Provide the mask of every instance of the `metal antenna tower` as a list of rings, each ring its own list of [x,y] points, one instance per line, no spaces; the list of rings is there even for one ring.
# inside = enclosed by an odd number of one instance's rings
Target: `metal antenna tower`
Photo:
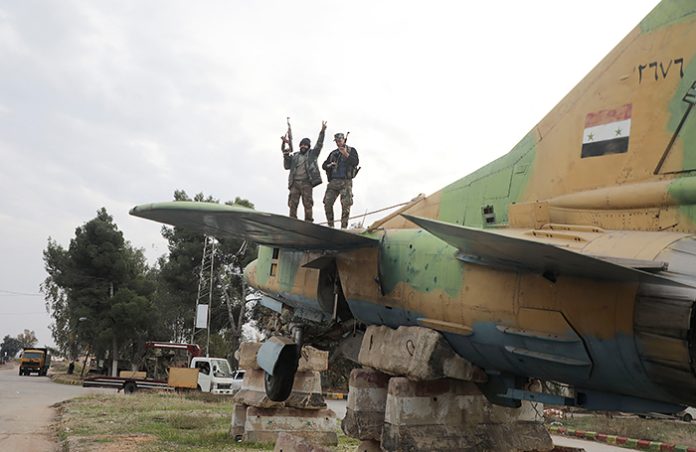
[[[196,335],[199,329],[207,329],[206,352],[206,356],[209,356],[210,334],[210,323],[214,278],[214,264],[216,245],[215,237],[205,236],[204,241],[203,253],[199,276],[198,294],[196,300],[195,321],[192,336],[191,343],[194,344]]]

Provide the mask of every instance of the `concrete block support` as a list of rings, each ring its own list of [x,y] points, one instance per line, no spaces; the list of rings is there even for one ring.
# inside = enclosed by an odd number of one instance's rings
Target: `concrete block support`
[[[291,394],[286,402],[275,402],[270,400],[265,393],[265,375],[263,370],[258,367],[257,354],[261,344],[247,342],[241,344],[238,354],[240,368],[247,370],[241,388],[234,396],[235,409],[232,420],[230,434],[235,437],[240,436],[246,441],[267,443],[274,442],[282,432],[284,434],[276,445],[276,450],[289,451],[310,451],[317,452],[326,450],[316,445],[337,445],[335,412],[327,409],[322,393],[320,371],[326,370],[328,363],[328,353],[309,347],[303,347]]]
[[[303,438],[298,436],[289,434],[281,431],[278,436],[274,449],[274,452],[332,452],[329,448],[313,445]]]
[[[264,371],[259,369],[254,369],[246,368],[244,378],[240,390],[234,395],[233,399],[235,403],[262,408],[283,407],[283,402],[275,402],[270,400],[265,393]]]
[[[310,346],[304,346],[302,348],[298,365],[298,371],[313,371],[322,372],[328,370],[328,360],[329,352],[320,350]]]
[[[231,422],[230,435],[231,436],[236,439],[238,438],[242,438],[244,433],[244,427],[246,420],[246,411],[248,407],[242,404],[235,404]]]
[[[258,351],[263,343],[259,342],[242,342],[236,354],[239,362],[239,368],[247,370],[256,369],[260,368],[258,365],[256,358]]]
[[[330,409],[312,410],[303,410],[292,408],[266,408],[248,407],[246,416],[244,440],[251,442],[274,443],[279,433],[284,432],[304,438],[312,444],[325,445],[337,445],[337,439],[335,413]]]
[[[354,452],[382,452],[379,441],[371,440],[363,440],[357,447]]]
[[[298,371],[317,371],[319,372],[326,371],[328,367],[328,351],[323,351],[310,346],[303,346],[298,365]],[[239,368],[247,370],[254,369],[260,369],[257,362],[257,354],[262,344],[261,342],[242,342],[236,354],[239,362]]]
[[[506,408],[490,404],[473,383],[450,379],[416,382],[403,378],[390,378],[385,413],[385,421],[382,433],[381,448],[387,451],[423,451],[427,450],[450,451],[550,451],[553,447],[549,434],[540,422],[530,421],[530,407],[516,409]]]
[[[434,380],[444,378],[452,378],[469,381],[484,382],[487,375],[480,369],[458,355],[454,351],[441,334],[435,330],[419,327],[400,327],[396,330],[383,326],[369,326],[364,336],[358,359],[363,366],[374,368],[391,375],[400,376],[405,376],[413,380]]]
[[[233,400],[237,403],[262,408],[277,408],[286,406],[289,407],[312,410],[327,407],[321,389],[321,378],[318,371],[313,371],[297,372],[294,382],[292,391],[288,399],[284,402],[275,402],[269,399],[265,392],[264,371],[260,369],[247,369],[240,389],[235,395]]]
[[[351,437],[362,440],[380,440],[384,422],[389,376],[375,370],[362,368],[352,370],[349,381],[349,392],[345,417],[342,422],[342,428],[345,434]]]

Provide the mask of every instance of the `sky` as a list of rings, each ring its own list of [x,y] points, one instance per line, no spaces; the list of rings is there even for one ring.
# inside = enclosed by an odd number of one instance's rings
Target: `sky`
[[[0,337],[34,329],[40,344],[53,344],[40,284],[46,278],[42,257],[49,236],[67,248],[76,228],[95,217],[98,209],[105,206],[129,242],[145,251],[150,263],[167,251],[159,224],[129,216],[127,210],[138,204],[171,200],[177,188],[191,195],[201,192],[227,202],[238,196],[252,201],[259,211],[287,214],[287,173],[283,168],[279,142],[290,116],[296,147],[303,136],[315,142],[323,119],[329,122],[321,162],[333,148],[332,134],[350,131],[349,142],[359,153],[362,169],[354,183],[353,215],[368,212],[432,193],[507,152],[657,4],[657,0],[586,0],[580,3],[545,0],[478,2],[370,0],[217,1],[143,0],[0,0]],[[314,219],[323,221],[323,184],[314,190]],[[366,216],[366,225],[380,217]]]

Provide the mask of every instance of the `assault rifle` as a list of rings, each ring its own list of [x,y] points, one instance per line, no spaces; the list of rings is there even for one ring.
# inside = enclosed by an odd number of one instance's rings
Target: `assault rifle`
[[[362,168],[360,167],[352,167],[349,175],[351,179],[355,178],[360,170]],[[328,166],[332,169],[332,170],[336,168],[338,164],[338,156],[336,159],[332,159]],[[350,131],[348,131],[345,135],[344,142],[344,146],[347,146],[347,142]]]
[[[292,133],[290,121],[290,117],[287,117],[287,124],[288,128],[286,133],[284,137],[281,137],[283,141],[282,142],[281,149],[284,154],[289,154],[293,152]],[[286,143],[288,146],[288,148],[285,147]]]
[[[359,172],[361,168],[362,167],[353,167],[351,173],[352,174],[349,174],[351,179],[355,178]],[[344,144],[347,144],[348,136],[350,132],[348,131],[345,136]]]

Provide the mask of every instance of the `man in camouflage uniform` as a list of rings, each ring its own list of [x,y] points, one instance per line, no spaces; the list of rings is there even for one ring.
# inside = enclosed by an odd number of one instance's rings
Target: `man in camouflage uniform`
[[[301,197],[305,213],[304,219],[309,222],[313,222],[313,187],[322,183],[321,174],[317,163],[318,156],[323,146],[326,124],[324,120],[315,146],[312,150],[310,138],[303,138],[300,142],[300,151],[292,154],[287,146],[289,142],[288,136],[282,137],[281,149],[284,155],[284,168],[290,170],[288,184],[289,190],[288,205],[290,210],[288,215],[293,218],[297,218],[297,209]]]
[[[334,139],[338,148],[331,152],[321,167],[327,172],[328,184],[323,201],[324,203],[326,216],[329,227],[334,227],[334,219],[333,206],[338,196],[340,196],[342,210],[341,219],[341,229],[347,228],[350,214],[350,208],[353,204],[352,181],[357,172],[357,166],[359,162],[358,154],[356,149],[345,144],[345,137],[343,133],[336,133]]]

